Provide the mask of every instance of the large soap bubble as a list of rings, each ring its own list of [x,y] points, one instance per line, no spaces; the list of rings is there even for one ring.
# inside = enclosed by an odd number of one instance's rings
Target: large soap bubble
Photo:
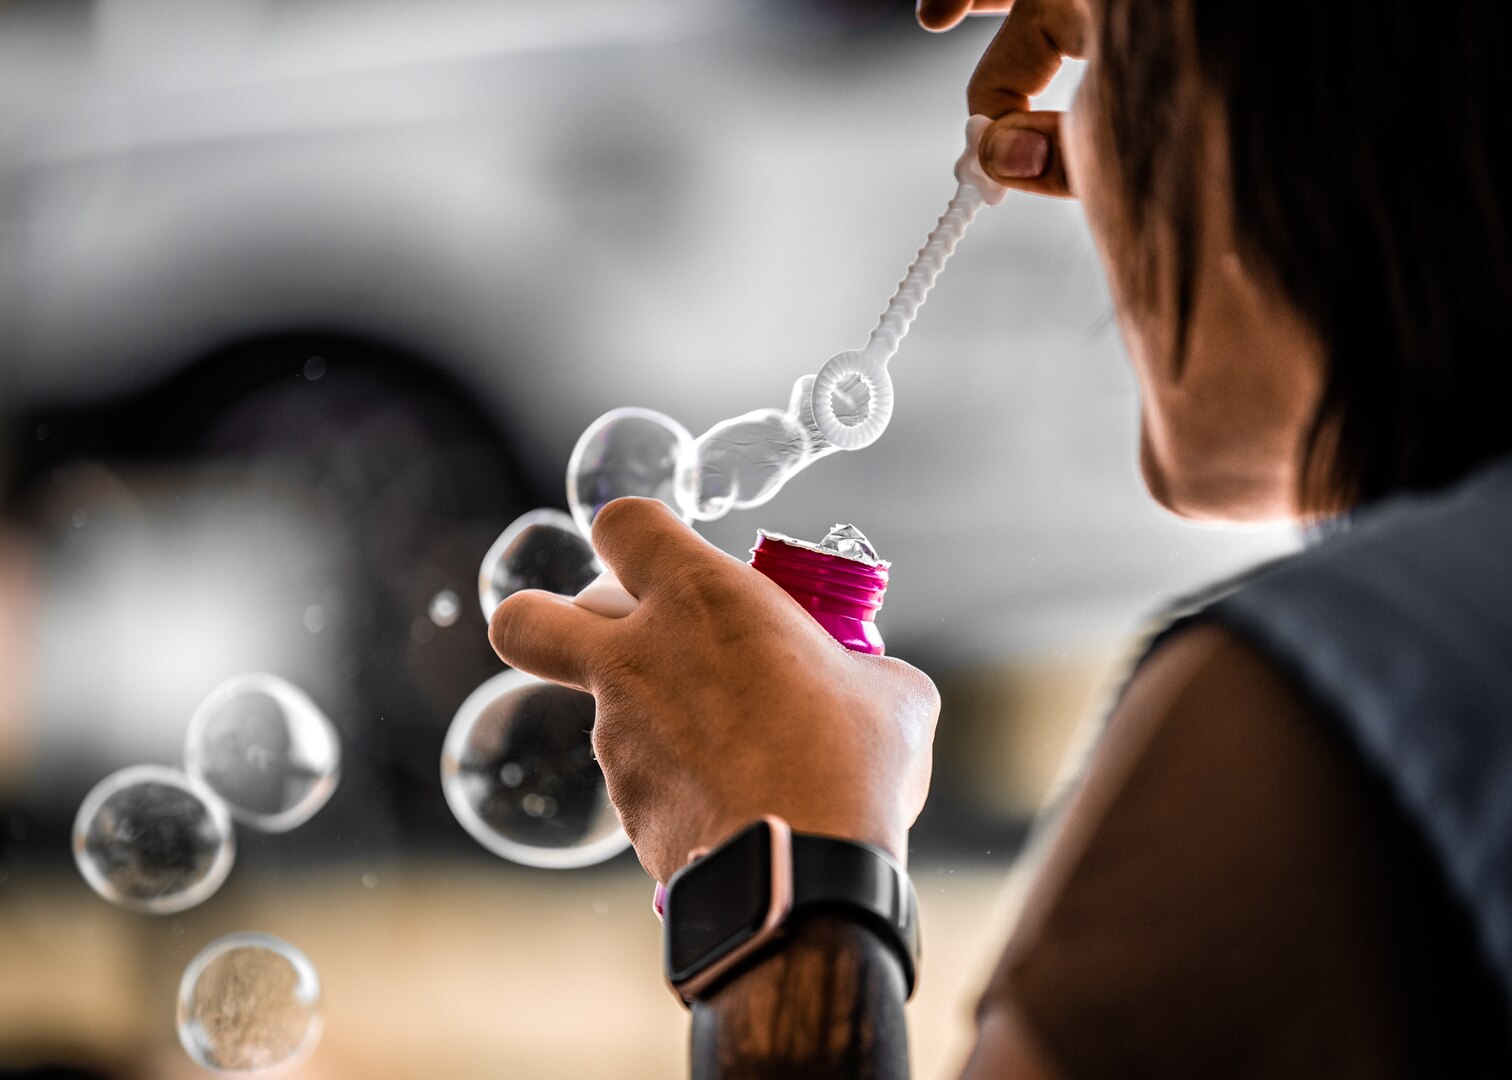
[[[340,744],[332,723],[306,694],[282,678],[266,674],[245,674],[224,682],[209,695],[191,717],[185,747],[187,771],[205,783],[224,800],[238,821],[267,832],[285,832],[305,822],[326,803],[339,783]]]
[[[479,599],[485,618],[490,618],[495,608],[509,595],[525,589],[542,589],[563,595],[575,595],[603,571],[591,546],[572,518],[559,510],[546,508],[530,511],[515,520],[497,539],[484,557],[479,574]]]
[[[190,963],[181,980],[177,1012],[178,1035],[185,1050],[198,1065],[219,1073],[233,1075],[269,1075],[290,1070],[310,1057],[322,1033],[320,982],[313,966],[297,948],[268,934],[244,932],[227,935],[206,946]]]
[[[583,867],[604,861],[629,846],[590,746],[595,707],[592,696],[515,671],[504,671],[483,684],[466,699],[453,720],[444,744],[441,766],[444,794],[457,820],[480,843],[494,853],[520,864],[552,868]]]
[[[679,422],[661,413],[641,408],[619,408],[602,415],[585,430],[572,452],[567,469],[567,494],[572,516],[583,536],[591,536],[592,519],[606,503],[623,496],[655,497],[671,506],[686,521],[690,516],[695,495],[693,439]]]
[[[75,818],[72,845],[76,862],[86,882],[103,898],[132,910],[166,915],[185,910],[209,898],[224,883],[234,861],[234,837],[230,815],[215,794],[200,782],[173,768],[142,764],[120,770],[101,781],[86,795]]]

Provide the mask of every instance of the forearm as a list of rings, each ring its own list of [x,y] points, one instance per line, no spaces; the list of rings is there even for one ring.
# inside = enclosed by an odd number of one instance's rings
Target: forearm
[[[779,948],[693,1008],[692,1080],[820,1080],[906,1080],[909,1074],[904,1007],[906,993],[900,960],[876,934],[851,920],[818,914],[799,921]]]

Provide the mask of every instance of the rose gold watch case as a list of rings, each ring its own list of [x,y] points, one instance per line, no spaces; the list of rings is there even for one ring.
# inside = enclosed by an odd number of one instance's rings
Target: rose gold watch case
[[[760,927],[754,935],[689,979],[671,985],[672,990],[684,1003],[688,1004],[780,935],[793,904],[791,829],[786,820],[772,815],[763,815],[758,821],[765,822],[770,828],[771,888],[767,913]]]

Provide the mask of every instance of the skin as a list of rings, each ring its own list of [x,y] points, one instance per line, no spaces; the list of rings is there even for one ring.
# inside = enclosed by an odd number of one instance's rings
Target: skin
[[[623,619],[607,619],[559,596],[531,591],[510,596],[493,614],[489,636],[500,656],[517,668],[594,693],[598,708],[592,740],[614,803],[646,871],[664,884],[695,849],[713,846],[764,812],[781,815],[797,830],[867,840],[904,859],[907,831],[924,803],[931,768],[930,749],[940,700],[928,676],[898,659],[855,654],[841,646],[777,585],[741,561],[712,547],[657,500],[623,498],[604,507],[593,524],[593,546],[641,606]]]
[[[1303,436],[1321,395],[1326,363],[1318,337],[1269,280],[1241,256],[1235,235],[1222,116],[1212,111],[1202,117],[1202,173],[1211,180],[1201,185],[1201,244],[1194,278],[1197,283],[1186,354],[1174,355],[1175,321],[1168,297],[1150,307],[1134,301],[1133,277],[1141,265],[1128,257],[1128,216],[1108,163],[1107,138],[1093,109],[1100,86],[1090,5],[1078,0],[1020,0],[975,71],[968,89],[969,110],[997,118],[983,139],[983,168],[1007,186],[1037,194],[1081,198],[1109,281],[1123,336],[1142,394],[1140,462],[1149,491],[1164,507],[1188,519],[1235,523],[1307,517],[1297,498]],[[1030,110],[1031,99],[1049,85],[1065,57],[1089,60],[1079,93],[1067,114]],[[945,30],[972,12],[1002,11],[1013,5],[922,0],[919,16],[926,28]],[[1027,177],[1004,171],[1019,160],[1009,151],[995,158],[993,148],[1039,137],[1046,143],[1044,171]]]
[[[604,508],[594,524],[593,545],[641,607],[623,620],[603,618],[561,597],[527,591],[508,598],[493,614],[489,636],[500,657],[514,667],[593,692],[599,706],[593,741],[613,799],[644,867],[662,883],[697,849],[713,846],[760,814],[779,814],[799,830],[866,840],[906,857],[906,833],[926,795],[939,698],[927,676],[901,661],[848,653],[763,575],[707,544],[658,502],[623,499]],[[1204,117],[1204,152],[1214,182],[1203,184],[1197,292],[1185,357],[1171,355],[1175,331],[1168,304],[1134,305],[1124,207],[1101,157],[1106,138],[1091,110],[1098,73],[1092,10],[1074,0],[920,0],[919,21],[927,30],[946,30],[971,13],[1010,12],[969,84],[968,108],[996,118],[983,143],[983,167],[1007,186],[1034,194],[1082,199],[1105,267],[1142,397],[1141,463],[1151,495],[1176,514],[1204,520],[1246,521],[1305,516],[1295,497],[1302,437],[1322,383],[1323,359],[1315,338],[1273,287],[1238,254],[1227,193],[1221,117]],[[836,920],[815,918],[781,948],[694,1009],[695,1077],[907,1076],[898,966],[878,939]],[[1205,708],[1189,685],[1224,685],[1226,672],[1243,671],[1263,683],[1265,708],[1306,717],[1306,706],[1238,642],[1217,629],[1180,636],[1135,681],[1112,721],[1115,728],[1148,729],[1182,709]],[[1038,1078],[1058,1075],[1021,1010],[1005,991],[990,989],[980,1011],[980,1041],[964,1076]],[[1083,88],[1068,115],[1030,108],[1067,56],[1089,59]],[[1118,777],[1117,760],[1094,763],[1078,799],[1096,801]],[[1229,717],[1242,724],[1244,703],[1229,703]],[[816,978],[839,990],[815,995]]]

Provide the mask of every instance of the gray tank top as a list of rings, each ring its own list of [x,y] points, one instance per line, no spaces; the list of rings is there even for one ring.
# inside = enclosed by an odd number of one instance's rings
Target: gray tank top
[[[1487,964],[1512,996],[1512,459],[1503,459],[1447,490],[1386,500],[1360,513],[1353,522],[1295,556],[1265,566],[1206,598],[1199,609],[1174,623],[1157,642],[1194,619],[1220,622],[1262,652],[1328,717],[1420,833],[1443,869],[1447,886],[1469,915]]]

